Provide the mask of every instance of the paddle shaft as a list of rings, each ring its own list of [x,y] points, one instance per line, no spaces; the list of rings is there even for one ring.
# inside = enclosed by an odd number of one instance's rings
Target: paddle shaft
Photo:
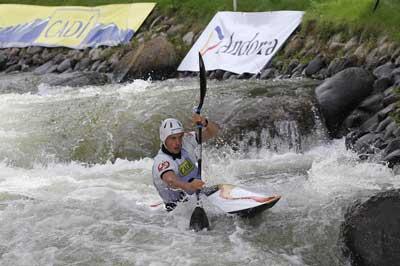
[[[203,127],[201,123],[201,122],[197,124],[198,130],[198,134],[199,150],[198,167],[198,174],[201,180],[202,178],[202,127]],[[200,195],[200,190],[197,190],[196,193],[197,198],[197,202],[199,205]],[[200,110],[198,110],[197,113],[200,114]]]
[[[201,111],[204,101],[206,93],[206,76],[204,63],[201,55],[199,52],[199,66],[200,88],[200,99],[199,104],[196,110],[196,114],[200,115]],[[197,123],[198,131],[199,152],[198,165],[198,173],[201,180],[202,177],[202,130],[203,126],[201,121]],[[197,201],[197,205],[200,205],[200,190],[196,190]]]

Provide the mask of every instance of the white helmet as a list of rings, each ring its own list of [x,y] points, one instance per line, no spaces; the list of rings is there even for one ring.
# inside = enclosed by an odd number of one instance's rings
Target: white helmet
[[[164,143],[168,136],[175,134],[184,132],[184,130],[182,124],[179,120],[173,118],[169,118],[162,121],[160,128],[160,138],[162,142],[163,143]]]

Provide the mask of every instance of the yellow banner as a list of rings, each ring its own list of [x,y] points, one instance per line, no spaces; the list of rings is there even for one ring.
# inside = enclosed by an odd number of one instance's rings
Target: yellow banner
[[[13,47],[40,46],[54,47],[57,46],[63,46],[80,49],[87,47],[95,47],[103,45],[112,46],[129,42],[135,33],[155,6],[155,3],[136,3],[132,4],[121,4],[90,7],[67,6],[51,7],[24,5],[4,4],[0,5],[0,48]]]

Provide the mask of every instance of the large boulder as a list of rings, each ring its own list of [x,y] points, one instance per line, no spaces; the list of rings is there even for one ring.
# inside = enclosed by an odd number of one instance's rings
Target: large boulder
[[[231,147],[245,150],[250,147],[266,147],[280,152],[290,150],[299,152],[308,149],[308,140],[314,138],[316,123],[313,116],[308,115],[312,112],[315,100],[312,88],[302,88],[294,89],[290,87],[269,88],[263,86],[253,87],[254,83],[248,82],[246,86],[248,94],[239,96],[237,101],[227,100],[211,108],[209,113],[213,113],[213,118],[219,125],[223,125],[218,140],[223,140],[223,144],[229,144]]]
[[[342,248],[344,255],[350,259],[353,266],[362,265],[374,266],[393,265],[399,265],[400,259],[400,190],[397,189],[379,193],[362,203],[358,202],[351,207],[345,215],[345,220],[342,225],[341,230],[341,239],[344,244]]]
[[[113,79],[118,82],[121,82],[132,79],[141,78],[145,79],[150,77],[154,79],[163,79],[167,78],[176,71],[178,60],[177,62],[176,53],[173,44],[168,41],[165,37],[161,36],[153,39],[140,45],[137,50],[134,50],[127,53],[115,67],[113,75]]]
[[[320,85],[315,90],[318,103],[319,103],[321,111],[325,119],[326,125],[330,133],[334,137],[338,137],[338,131],[341,124],[344,120],[357,106],[361,102],[372,92],[373,88],[374,77],[364,69],[356,67],[352,67],[344,70],[338,73],[332,77],[326,80]]]

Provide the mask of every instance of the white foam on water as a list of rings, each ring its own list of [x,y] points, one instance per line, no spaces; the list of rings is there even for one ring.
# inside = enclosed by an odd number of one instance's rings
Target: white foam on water
[[[61,163],[56,160],[48,160],[45,164],[32,162],[28,167],[19,167],[6,160],[0,163],[0,265],[129,265],[318,265],[321,261],[327,265],[340,265],[334,256],[340,256],[336,249],[339,227],[345,210],[359,194],[371,194],[387,188],[398,188],[400,178],[385,166],[376,163],[359,161],[355,154],[345,149],[343,139],[327,144],[323,144],[304,153],[291,152],[280,154],[264,149],[245,152],[234,152],[228,147],[216,149],[206,146],[204,153],[204,174],[209,184],[227,183],[240,185],[257,191],[283,195],[275,207],[252,219],[248,220],[225,214],[205,201],[203,203],[212,227],[212,231],[195,233],[188,229],[190,217],[196,203],[193,198],[169,214],[162,207],[151,209],[150,204],[159,203],[160,199],[152,183],[151,170],[153,161],[150,157],[132,161],[119,159],[112,163],[85,165],[78,162]],[[153,102],[167,92],[180,92],[198,90],[197,80],[193,79],[188,86],[184,81],[176,80],[164,82],[136,81],[122,85],[90,86],[79,88],[59,87],[41,87],[38,94],[5,94],[0,97],[0,138],[4,144],[0,146],[0,151],[30,152],[34,156],[53,156],[35,146],[31,149],[17,150],[28,145],[24,141],[16,142],[21,138],[32,136],[31,140],[46,141],[48,127],[42,127],[51,120],[36,112],[37,108],[51,117],[52,113],[69,101],[94,98],[93,104],[107,97],[104,106],[117,102],[125,116],[151,116],[146,109],[128,108],[142,104],[146,107],[161,104],[162,109],[177,100],[172,96],[165,101]],[[111,109],[106,108],[92,111],[107,112]],[[69,123],[69,114],[65,114],[65,120]],[[22,153],[14,158],[24,158]]]

